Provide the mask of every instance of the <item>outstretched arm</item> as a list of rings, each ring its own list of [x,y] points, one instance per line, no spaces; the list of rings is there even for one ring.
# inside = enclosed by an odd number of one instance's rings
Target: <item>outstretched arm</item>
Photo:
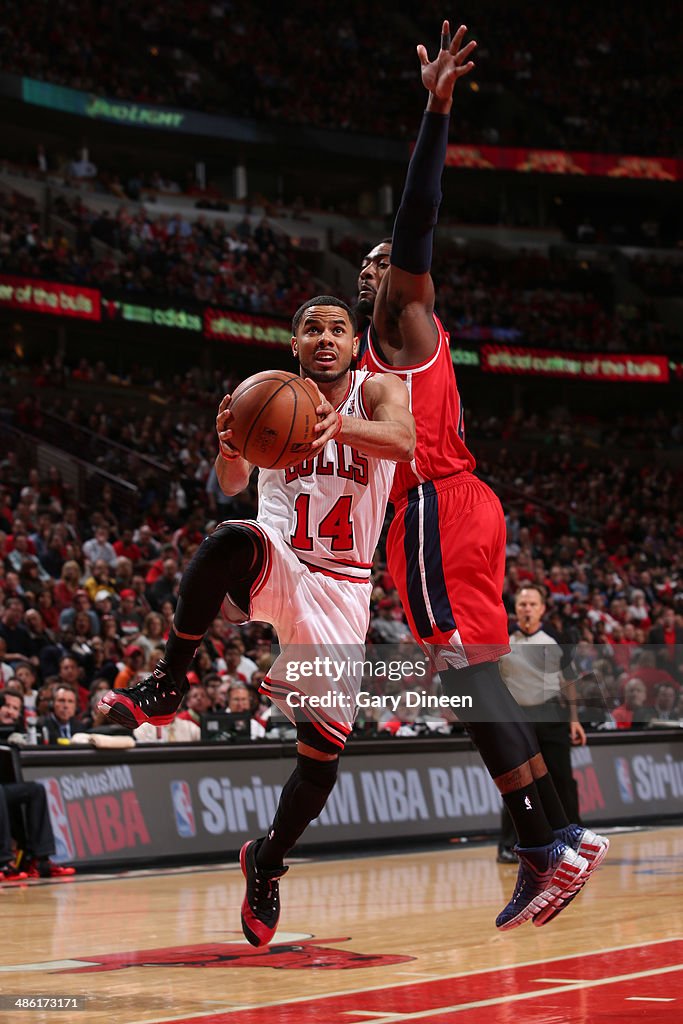
[[[449,21],[443,21],[440,52],[431,63],[424,45],[417,47],[423,83],[430,94],[418,137],[408,168],[404,189],[394,227],[390,268],[383,277],[376,299],[373,320],[379,339],[390,347],[402,350],[410,362],[428,358],[434,349],[436,334],[433,318],[434,290],[431,274],[433,235],[441,199],[441,177],[447,149],[449,121],[455,83],[475,66],[468,58],[476,46],[474,40],[462,46],[467,27],[461,25],[451,43]]]

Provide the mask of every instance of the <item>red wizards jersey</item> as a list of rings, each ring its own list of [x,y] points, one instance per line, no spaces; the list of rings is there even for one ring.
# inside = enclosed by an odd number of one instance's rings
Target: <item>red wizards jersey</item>
[[[464,417],[449,348],[449,336],[437,316],[433,315],[438,334],[437,345],[432,355],[422,363],[411,366],[390,366],[380,355],[372,327],[367,328],[361,344],[359,367],[376,372],[391,372],[404,381],[409,393],[410,408],[416,422],[417,444],[412,462],[397,462],[390,499],[394,503],[405,498],[408,491],[422,483],[452,476],[463,471],[473,471],[477,463],[465,444]]]

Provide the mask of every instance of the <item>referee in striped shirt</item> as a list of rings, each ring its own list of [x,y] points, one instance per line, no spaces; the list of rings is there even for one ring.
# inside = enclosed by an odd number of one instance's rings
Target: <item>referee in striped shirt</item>
[[[543,586],[529,582],[518,591],[515,601],[517,627],[510,637],[511,652],[500,661],[501,674],[510,691],[535,727],[542,755],[570,821],[579,823],[577,786],[572,774],[570,751],[572,745],[586,745],[586,734],[577,717],[576,674],[572,661],[573,647],[562,644],[557,634],[543,623],[546,607],[546,595]],[[497,859],[499,863],[517,863],[517,858],[513,848],[516,841],[516,834],[507,809],[503,806]]]

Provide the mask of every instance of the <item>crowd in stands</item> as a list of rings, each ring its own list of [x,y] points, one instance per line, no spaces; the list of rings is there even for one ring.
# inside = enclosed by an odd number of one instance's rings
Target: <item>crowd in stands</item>
[[[0,272],[108,287],[115,294],[160,295],[254,313],[287,315],[318,288],[310,270],[301,265],[299,251],[264,218],[254,222],[247,214],[231,229],[203,214],[191,221],[180,214],[152,216],[142,207],[121,206],[114,217],[106,211],[95,214],[80,200],[55,199],[54,212],[67,227],[43,233],[34,201],[16,194],[0,194]],[[553,349],[593,351],[668,352],[680,347],[680,337],[661,321],[653,297],[674,292],[682,271],[678,262],[632,261],[629,272],[647,294],[640,303],[625,305],[615,303],[616,279],[611,266],[528,252],[490,254],[470,247],[439,250],[433,270],[439,291],[439,313],[455,337],[476,338],[481,332],[501,332],[520,344]],[[368,243],[347,237],[337,251],[359,265]]]
[[[23,431],[40,433],[56,412],[75,428],[88,428],[112,453],[108,471],[128,472],[130,452],[153,456],[167,468],[139,473],[139,499],[134,509],[119,506],[110,488],[103,487],[96,501],[83,505],[54,467],[43,474],[20,463],[10,446],[0,464],[0,680],[5,692],[17,694],[46,742],[104,726],[96,711],[97,695],[113,685],[127,685],[153,669],[168,636],[181,574],[206,532],[223,519],[255,514],[255,491],[229,499],[220,494],[212,467],[216,449],[213,410],[230,381],[191,375],[178,385],[175,408],[139,413],[114,402],[93,405],[66,390],[61,406],[52,399],[43,411],[39,386],[16,404],[12,424]],[[679,689],[683,679],[683,475],[651,460],[633,465],[620,442],[640,430],[644,439],[656,428],[676,448],[683,442],[682,417],[659,414],[607,424],[584,418],[584,429],[599,433],[600,457],[591,459],[577,445],[580,435],[567,416],[492,418],[472,416],[468,438],[480,455],[479,470],[500,494],[507,512],[508,538],[505,598],[512,620],[515,592],[528,580],[547,587],[550,623],[575,647],[587,707],[584,714],[620,726],[668,717],[662,704],[672,696],[671,716],[683,714]],[[198,739],[200,715],[211,709],[253,710],[252,736],[277,735],[256,686],[270,664],[271,627],[259,622],[238,629],[218,617],[193,662],[191,696],[180,724],[153,735],[144,728],[139,741]],[[369,645],[394,644],[404,659],[418,657],[380,547],[375,563]],[[426,728],[451,729],[441,718],[425,724],[408,705],[384,722],[366,711],[359,719],[359,729],[397,731],[406,736]],[[66,375],[83,382],[95,370],[84,361]],[[53,376],[44,364],[35,380],[44,383]],[[671,687],[672,694],[656,691],[660,683]]]
[[[621,304],[616,301],[617,287],[616,268],[611,264],[528,250],[500,250],[496,253],[472,245],[454,248],[442,247],[435,252],[433,274],[437,288],[437,309],[440,317],[453,337],[475,340],[488,337],[529,346],[562,350],[652,353],[681,350],[681,334],[663,323],[653,301],[659,290],[650,288],[645,275],[639,280],[646,294],[639,303]],[[369,241],[346,237],[336,249],[339,253],[358,265],[373,243]],[[665,272],[672,283],[680,275],[683,262],[672,260]],[[659,267],[658,263],[644,262],[645,266]]]
[[[541,451],[565,452],[571,451],[574,458],[592,453],[593,458],[604,451],[625,453],[630,457],[637,453],[643,454],[679,450],[683,444],[683,412],[650,411],[644,408],[639,412],[628,413],[621,411],[601,417],[590,411],[573,410],[571,414],[565,407],[549,410],[542,414],[520,410],[507,417],[474,412],[469,418],[468,432],[480,442],[487,440],[515,445],[523,442]]]
[[[319,16],[319,5],[309,0],[269,11],[265,31],[262,10],[242,0],[209,0],[188,5],[184,0],[168,0],[161,6],[148,0],[129,0],[104,7],[89,0],[56,0],[51,4],[18,5],[5,0],[0,4],[4,70],[114,98],[192,108],[215,112],[396,137],[412,135],[421,99],[417,62],[412,59],[415,43],[423,40],[433,54],[444,9],[433,0],[416,7],[407,0],[396,0],[377,31],[376,12],[361,0],[351,0],[333,26]],[[568,14],[562,5],[506,7],[489,0],[461,4],[458,14],[479,41],[476,80],[481,87],[460,89],[453,136],[462,142],[554,146],[590,150],[673,155],[681,149],[678,82],[674,72],[681,43],[677,7],[669,0],[646,10],[630,2],[618,9],[577,0]]]
[[[640,304],[618,305],[614,298],[615,282],[611,274],[599,265],[524,252],[499,259],[478,256],[472,252],[444,254],[434,271],[438,283],[439,313],[452,331],[467,330],[473,327],[507,328],[517,331],[519,340],[534,347],[584,351],[664,352],[680,346],[680,338],[663,324],[652,302],[646,300]]]
[[[683,261],[675,259],[654,258],[642,256],[633,257],[629,262],[629,278],[651,296],[678,298],[683,294]]]
[[[64,228],[45,233],[41,228],[39,213],[33,201],[16,194],[0,196],[0,270],[7,273],[101,286],[130,294],[162,295],[256,313],[287,314],[315,290],[310,272],[300,265],[297,253],[285,235],[275,231],[265,217],[254,224],[247,215],[232,230],[202,214],[192,222],[177,214],[152,218],[141,208],[121,207],[114,218],[106,211],[96,214],[77,201],[70,204],[61,198],[55,202],[55,213],[74,228],[69,238]]]

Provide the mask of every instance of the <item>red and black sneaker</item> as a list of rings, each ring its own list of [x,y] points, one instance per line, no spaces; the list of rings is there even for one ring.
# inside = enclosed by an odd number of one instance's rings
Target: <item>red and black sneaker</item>
[[[189,687],[186,681],[181,684],[176,682],[169,672],[157,666],[150,675],[137,684],[127,689],[114,689],[105,693],[98,705],[98,709],[111,721],[131,729],[148,722],[155,726],[167,725],[172,722]]]
[[[0,867],[0,883],[5,882],[18,882],[26,880],[30,877],[28,873],[20,870],[12,864],[8,864]]]
[[[272,869],[264,869],[257,866],[256,855],[263,839],[258,839],[244,844],[240,852],[240,865],[246,881],[246,891],[241,910],[241,919],[243,934],[252,945],[258,947],[267,945],[275,935],[280,914],[279,887],[279,880],[288,870],[287,865]]]
[[[46,878],[64,878],[74,876],[77,870],[70,866],[58,864],[52,861],[48,857],[43,859],[32,859],[26,863],[26,877],[31,879]]]

